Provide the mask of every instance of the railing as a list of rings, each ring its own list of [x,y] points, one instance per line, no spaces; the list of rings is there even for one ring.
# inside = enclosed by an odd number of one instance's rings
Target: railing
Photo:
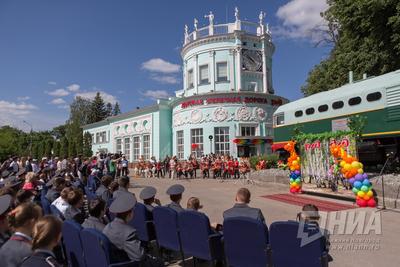
[[[202,38],[214,35],[222,35],[232,33],[237,30],[249,33],[255,35],[261,35],[266,33],[269,34],[268,30],[264,30],[264,26],[260,26],[259,24],[253,22],[243,21],[238,21],[234,23],[222,24],[214,25],[213,27],[207,26],[197,29],[197,31],[194,31],[187,35],[187,38],[185,38],[185,45],[200,38]],[[262,33],[263,29],[264,33]]]

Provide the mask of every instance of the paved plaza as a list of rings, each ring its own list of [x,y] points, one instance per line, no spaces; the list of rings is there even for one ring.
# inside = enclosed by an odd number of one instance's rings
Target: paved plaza
[[[400,246],[400,229],[399,225],[400,219],[400,214],[399,210],[388,210],[380,213],[381,223],[381,234],[375,234],[374,229],[367,235],[358,235],[356,230],[353,234],[339,234],[337,228],[330,238],[331,242],[330,253],[334,259],[329,266],[338,266],[342,267],[351,266],[358,266],[369,267],[382,265],[386,267],[399,266],[400,258],[400,254],[399,250]],[[145,179],[141,178],[131,178],[131,186],[134,187],[130,190],[138,196],[142,187],[149,185],[156,187],[158,191],[157,196],[160,200],[162,204],[168,203],[168,197],[165,192],[170,185],[177,183],[184,185],[186,189],[183,195],[182,205],[184,208],[189,197],[195,196],[200,198],[203,210],[209,217],[211,222],[223,223],[222,215],[223,211],[232,207],[237,189],[244,186],[242,183],[236,183],[233,181],[228,181],[222,182],[211,179],[176,180],[149,178]],[[252,194],[250,205],[261,209],[266,219],[268,227],[273,221],[286,220],[296,220],[296,215],[302,207],[272,200],[261,197],[269,194],[288,193],[288,186],[271,183],[260,185],[246,185],[250,190]],[[363,211],[367,216],[365,222],[367,224],[372,214],[377,222],[380,216],[374,213],[379,211],[374,208],[357,208],[344,211],[352,213],[355,212],[356,219]],[[350,203],[336,200],[329,201],[349,204]],[[305,196],[314,199],[317,197]],[[290,256],[290,250],[287,255]]]

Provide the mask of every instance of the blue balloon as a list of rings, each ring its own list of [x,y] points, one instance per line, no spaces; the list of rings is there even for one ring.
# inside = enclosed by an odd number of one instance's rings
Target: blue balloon
[[[355,178],[351,178],[348,180],[350,184],[353,184],[355,182]]]
[[[365,173],[362,174],[362,175],[364,179],[368,179],[368,175]]]
[[[364,179],[362,183],[364,185],[369,187],[371,184],[369,180],[368,179]]]
[[[364,180],[363,175],[361,174],[357,174],[354,178],[356,179],[354,180],[360,181]]]
[[[362,183],[359,181],[355,181],[353,185],[355,187],[360,190],[361,186],[362,188]]]

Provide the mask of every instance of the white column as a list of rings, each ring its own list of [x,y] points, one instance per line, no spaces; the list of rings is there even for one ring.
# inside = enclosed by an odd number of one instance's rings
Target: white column
[[[129,158],[130,160],[128,161],[133,162],[133,136],[131,136],[129,137],[130,141],[130,153]]]
[[[215,93],[215,80],[216,75],[215,64],[215,51],[210,51],[209,54],[210,58],[211,56],[211,61],[209,65],[209,69],[210,79],[211,87]]]
[[[234,90],[235,90],[235,80],[234,67],[235,59],[234,55],[234,51],[235,50],[231,49],[229,51],[229,61],[226,63],[228,64],[227,66],[229,69],[229,75],[230,87],[231,91]]]
[[[268,93],[268,77],[266,57],[266,51],[265,44],[263,41],[262,58],[263,63],[262,61],[263,67],[262,65],[263,73],[263,91],[264,93]]]
[[[241,71],[242,67],[241,52],[242,48],[241,47],[237,47],[236,50],[236,68],[237,86],[237,91],[241,91],[242,87],[241,80]]]
[[[194,66],[193,74],[194,84],[196,94],[198,94],[198,87],[199,79],[198,62],[198,55],[196,54],[194,58],[195,63]]]

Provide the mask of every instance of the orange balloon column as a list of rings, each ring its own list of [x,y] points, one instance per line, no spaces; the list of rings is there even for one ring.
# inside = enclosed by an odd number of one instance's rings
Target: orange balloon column
[[[287,164],[290,170],[290,192],[293,193],[301,193],[301,189],[302,185],[301,176],[300,157],[297,154],[295,150],[295,146],[296,142],[290,141],[284,147],[284,149],[290,153],[290,157],[288,158],[288,162]]]
[[[363,164],[358,161],[355,157],[349,156],[342,146],[334,144],[330,145],[330,151],[334,158],[336,158],[339,162],[340,167],[340,171],[352,186],[352,190],[356,197],[356,202],[358,206],[363,207],[375,207],[376,203],[372,189],[372,185],[368,178],[368,176],[363,170]]]

